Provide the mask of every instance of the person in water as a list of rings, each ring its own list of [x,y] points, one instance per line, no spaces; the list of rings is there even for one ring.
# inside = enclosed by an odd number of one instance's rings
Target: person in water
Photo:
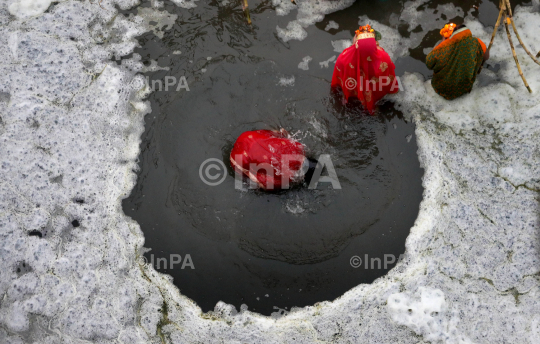
[[[480,39],[473,37],[471,31],[464,25],[456,26],[456,24],[451,23],[446,25],[440,32],[443,37],[443,41],[439,44],[427,55],[426,62],[428,68],[434,71],[432,82],[432,86],[437,93],[448,100],[452,100],[461,96],[471,91],[474,83],[484,61],[489,58],[489,52],[486,51],[486,46]]]
[[[346,102],[352,96],[358,98],[366,110],[373,116],[376,103],[387,94],[392,93],[397,93],[399,90],[398,82],[395,76],[395,66],[390,57],[378,43],[381,38],[381,34],[372,29],[370,25],[366,25],[359,28],[356,32],[352,45],[341,53],[336,62],[332,78],[331,87],[341,87]]]
[[[247,131],[241,134],[236,141],[230,155],[230,159],[231,165],[237,173],[246,176],[254,182],[261,188],[268,191],[286,189],[292,184],[304,181],[309,185],[312,176],[317,166],[317,161],[306,157],[304,145],[292,138],[284,128],[278,131],[266,130]]]

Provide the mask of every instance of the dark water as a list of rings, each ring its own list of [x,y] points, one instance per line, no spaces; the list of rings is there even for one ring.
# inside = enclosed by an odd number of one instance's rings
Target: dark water
[[[186,77],[190,90],[155,91],[149,98],[153,112],[146,117],[146,130],[142,138],[138,183],[129,198],[123,201],[124,211],[141,225],[150,252],[145,255],[157,270],[171,275],[183,294],[195,300],[204,311],[212,310],[219,300],[239,306],[245,304],[252,310],[265,314],[281,309],[334,299],[360,283],[370,283],[396,264],[365,264],[365,258],[390,262],[404,252],[405,240],[417,216],[422,193],[420,169],[413,123],[408,122],[388,103],[382,104],[376,117],[365,116],[357,105],[342,106],[339,95],[332,95],[328,89],[333,68],[321,68],[318,63],[334,55],[328,48],[331,40],[349,38],[358,25],[358,16],[363,14],[388,25],[391,13],[399,13],[404,5],[398,1],[359,1],[349,9],[327,16],[322,22],[308,28],[308,39],[284,43],[276,37],[276,24],[283,28],[296,14],[277,18],[269,1],[250,0],[253,27],[248,27],[239,4],[220,5],[221,1],[199,2],[197,8],[186,10],[166,3],[166,10],[179,16],[175,26],[160,39],[149,33],[139,38],[142,48],[138,51],[144,61],[157,60],[160,66],[169,66],[171,70],[148,73],[150,80],[164,80],[166,76]],[[211,187],[200,180],[199,167],[208,158],[218,158],[228,164],[228,155],[236,138],[246,130],[279,128],[284,127],[308,147],[309,155],[329,154],[335,167],[342,189],[336,190],[326,183],[313,190],[297,188],[281,193],[269,194],[254,190],[236,190],[230,167],[223,184]],[[396,62],[399,75],[406,70],[429,74],[420,62],[423,48],[434,44],[428,39],[416,53],[411,48],[411,56]],[[309,71],[298,70],[298,64],[306,54],[312,57]],[[488,12],[497,8],[490,2],[474,1]],[[341,28],[324,31],[329,19],[338,22]],[[351,267],[350,259],[358,255],[363,261],[359,268]],[[294,77],[294,86],[282,86],[279,79]],[[179,257],[185,260],[188,254],[191,260],[183,267]],[[463,5],[469,11],[473,3],[462,1]]]

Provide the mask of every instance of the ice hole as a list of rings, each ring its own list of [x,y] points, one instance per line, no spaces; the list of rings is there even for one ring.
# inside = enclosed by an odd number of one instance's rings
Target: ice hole
[[[172,29],[159,38],[151,32],[140,37],[142,48],[135,51],[146,65],[155,60],[161,68],[145,74],[148,87],[157,87],[149,97],[153,111],[146,116],[137,186],[123,204],[125,213],[137,221],[145,234],[145,261],[161,272],[171,275],[183,294],[193,299],[205,311],[212,310],[218,301],[233,304],[238,310],[243,303],[251,310],[267,315],[278,309],[309,305],[319,301],[333,300],[358,284],[371,282],[384,274],[396,264],[404,250],[405,240],[417,216],[422,194],[421,176],[413,123],[388,102],[381,104],[377,116],[371,117],[363,113],[358,102],[342,106],[340,95],[330,92],[329,80],[332,74],[333,61],[326,70],[314,62],[308,70],[299,69],[298,65],[308,54],[316,62],[329,60],[318,47],[317,41],[327,41],[332,52],[332,40],[351,38],[348,28],[329,35],[323,23],[301,42],[289,41],[284,49],[283,41],[275,36],[276,20],[261,13],[252,29],[246,25],[242,14],[232,12],[227,6],[211,5],[186,11],[165,5],[165,10],[179,16]],[[286,128],[306,145],[311,156],[330,153],[343,189],[334,190],[323,184],[316,190],[301,188],[270,194],[256,190],[243,191],[235,189],[234,178],[228,159],[234,141],[245,130]],[[225,181],[217,186],[206,185],[200,178],[199,169],[204,160],[219,158],[227,168]],[[357,21],[362,12],[358,6],[355,11],[345,11],[331,16],[341,29],[345,21]],[[182,76],[188,81],[189,90],[176,88]],[[179,263],[188,256],[192,259],[194,269]],[[201,16],[201,21],[193,22],[188,19],[194,15]],[[353,257],[357,257],[363,262],[352,264]]]

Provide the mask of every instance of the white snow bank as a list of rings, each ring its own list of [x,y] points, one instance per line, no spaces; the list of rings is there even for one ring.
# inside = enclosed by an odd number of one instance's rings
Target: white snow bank
[[[433,342],[441,341],[448,344],[465,344],[472,343],[469,338],[458,333],[456,325],[459,323],[459,316],[456,310],[450,312],[442,291],[438,289],[433,289],[420,287],[418,291],[420,297],[412,296],[407,293],[397,293],[389,296],[387,307],[393,321],[399,324],[407,326],[412,329],[418,334],[423,336],[425,340]]]
[[[135,342],[145,342],[148,337],[136,322],[137,296],[149,292],[137,266],[133,263],[137,248],[142,245],[142,235],[137,226],[130,226],[122,213],[119,200],[130,192],[135,180],[132,170],[137,169],[138,146],[143,128],[142,118],[150,109],[135,93],[136,79],[143,88],[144,80],[129,70],[109,61],[111,57],[133,49],[136,43],[132,37],[145,31],[137,28],[142,18],[127,19],[119,15],[113,23],[105,23],[95,12],[99,6],[85,2],[62,2],[50,12],[22,23],[12,21],[0,29],[0,55],[3,62],[0,66],[0,230],[0,294],[4,296],[0,309],[0,343],[33,341],[41,343],[73,342],[82,340],[103,341],[129,336]],[[110,42],[108,38],[114,30],[126,34]]]
[[[9,5],[9,12],[13,15],[21,19],[25,18],[39,15],[44,13],[51,4],[52,0],[17,0]]]
[[[452,102],[439,98],[422,78],[411,73],[403,78],[407,91],[392,97],[406,116],[416,119],[419,158],[426,171],[423,181],[425,191],[418,218],[407,240],[405,258],[396,268],[370,285],[359,285],[336,300],[293,311],[277,320],[219,303],[211,314],[204,314],[172,284],[171,279],[138,262],[144,239],[138,225],[123,215],[120,203],[134,185],[144,114],[150,109],[141,99],[146,93],[144,79],[134,74],[143,68],[136,56],[117,65],[109,59],[130,54],[136,45],[135,36],[148,29],[142,16],[115,16],[114,4],[129,8],[131,0],[119,3],[103,0],[107,12],[94,3],[70,1],[60,3],[49,12],[23,22],[0,13],[7,23],[0,30],[0,206],[0,343],[35,342],[49,344],[89,341],[103,343],[289,343],[339,342],[368,343],[470,342],[479,343],[538,343],[540,336],[539,227],[540,153],[540,81],[534,77],[540,70],[517,48],[522,66],[535,93],[530,96],[521,83],[503,33],[498,35],[490,63],[502,65],[497,73],[484,70],[471,94]],[[537,0],[534,7],[516,10],[516,20],[523,37],[535,52],[540,50],[535,23],[540,23]],[[393,28],[384,28],[382,45],[393,57],[402,56],[418,37],[402,40]],[[299,1],[297,22],[301,26],[332,10],[324,6],[307,11],[307,1]],[[406,3],[404,14],[424,25],[415,3]],[[466,23],[485,40],[490,32],[471,20]],[[409,307],[406,311],[396,304],[397,297]],[[334,50],[329,41],[328,56]]]

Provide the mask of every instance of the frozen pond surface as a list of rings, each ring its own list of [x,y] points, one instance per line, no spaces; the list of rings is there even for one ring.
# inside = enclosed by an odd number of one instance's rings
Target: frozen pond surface
[[[540,343],[539,222],[539,177],[540,68],[516,48],[534,94],[527,94],[516,71],[504,33],[500,31],[491,54],[491,68],[485,69],[471,95],[449,103],[436,96],[421,74],[405,74],[402,79],[406,91],[392,98],[401,112],[413,118],[425,188],[419,214],[407,240],[405,259],[387,274],[373,283],[359,285],[336,300],[294,310],[286,316],[270,318],[219,303],[213,312],[205,313],[176,289],[169,279],[140,262],[145,239],[138,225],[123,214],[121,203],[135,186],[140,139],[144,131],[144,115],[150,111],[143,77],[134,73],[147,70],[136,55],[113,62],[134,52],[136,37],[170,20],[165,13],[150,12],[134,17],[115,16],[115,3],[105,0],[101,4],[85,2],[3,1],[0,5],[1,41],[0,106],[0,230],[0,342],[74,343],[84,340],[103,343],[193,342],[238,343],[326,342],[407,343],[437,342],[456,343]],[[429,32],[441,27],[434,14],[450,19],[463,14],[470,29],[487,43],[491,33],[486,17],[477,19],[465,8],[419,0],[405,3],[399,15],[379,18],[386,49],[396,61],[403,56],[426,53],[415,49]],[[310,30],[324,30],[331,20],[309,14],[331,12],[350,5],[350,1],[314,4],[298,0],[299,10],[285,1],[275,1],[277,14],[288,14],[275,33],[282,39],[309,39]],[[518,7],[515,12],[517,27],[533,52],[539,51],[540,4],[535,0],[528,6]],[[319,42],[325,57],[312,55],[310,70],[335,54],[331,40]],[[184,9],[203,2],[176,1]],[[120,8],[127,9],[136,3],[118,2]],[[493,7],[492,2],[478,2],[479,7]]]

